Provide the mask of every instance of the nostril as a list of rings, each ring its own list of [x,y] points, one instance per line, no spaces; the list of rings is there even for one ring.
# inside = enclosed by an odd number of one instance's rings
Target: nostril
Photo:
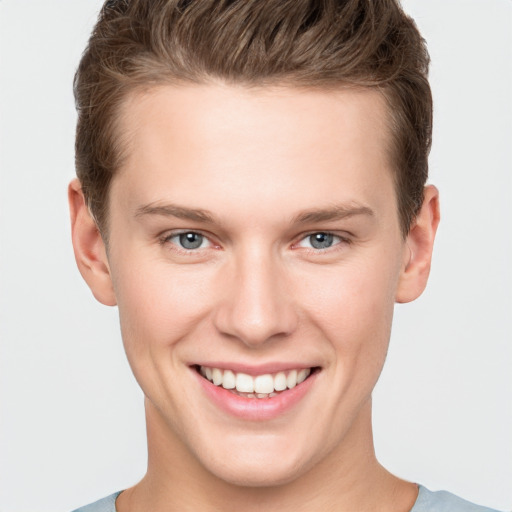
[[[248,347],[256,348],[276,339],[289,336],[295,331],[298,324],[298,315],[287,291],[276,279],[272,271],[273,263],[269,262],[263,264],[266,258],[260,255],[260,260],[256,261],[250,256],[243,264],[246,271],[242,273],[235,273],[231,278],[232,285],[226,287],[226,295],[218,302],[214,316],[214,323],[217,330],[224,336],[237,339]]]

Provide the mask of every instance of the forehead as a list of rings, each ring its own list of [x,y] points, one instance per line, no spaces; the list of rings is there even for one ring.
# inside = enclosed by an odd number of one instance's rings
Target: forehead
[[[219,197],[223,204],[260,208],[265,198],[282,208],[317,207],[319,202],[334,203],[395,202],[392,175],[388,157],[389,139],[385,101],[377,91],[340,89],[336,91],[304,90],[286,87],[253,88],[218,85],[193,85],[189,86],[163,86],[132,94],[124,103],[119,127],[127,142],[125,163],[113,182],[113,190],[124,191],[134,207],[169,199],[186,199],[188,205],[199,208],[219,207]]]

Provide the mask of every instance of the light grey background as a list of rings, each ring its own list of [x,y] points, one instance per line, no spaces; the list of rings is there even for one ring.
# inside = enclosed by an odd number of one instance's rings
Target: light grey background
[[[71,89],[72,76],[100,6],[100,0],[0,0],[0,400],[0,511],[63,512],[135,483],[144,474],[146,458],[142,397],[125,360],[118,329],[117,311],[97,304],[76,271],[71,249],[65,188],[73,175],[74,106]],[[474,501],[507,510],[512,509],[512,199],[512,2],[508,0],[407,0],[403,6],[415,18],[429,44],[433,64],[431,75],[436,107],[434,147],[431,160],[431,180],[441,191],[443,220],[440,228],[429,289],[415,304],[398,306],[388,363],[375,393],[375,431],[377,452],[382,462],[398,475],[434,489],[445,488]]]

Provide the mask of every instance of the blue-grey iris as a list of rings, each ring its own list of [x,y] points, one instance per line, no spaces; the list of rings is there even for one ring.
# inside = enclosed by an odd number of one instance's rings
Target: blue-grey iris
[[[179,241],[183,248],[188,249],[197,249],[202,245],[203,241],[203,236],[197,233],[191,232],[186,232],[188,233],[183,233],[179,235]]]
[[[325,249],[331,247],[333,242],[333,235],[328,233],[324,233],[320,232],[321,233],[317,233],[310,235],[309,239],[312,247],[316,249]]]

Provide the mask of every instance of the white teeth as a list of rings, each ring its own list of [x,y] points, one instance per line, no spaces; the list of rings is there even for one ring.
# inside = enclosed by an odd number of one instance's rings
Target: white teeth
[[[274,380],[271,374],[268,374],[257,376],[254,380],[254,389],[257,393],[262,394],[266,394],[270,393],[274,391]]]
[[[234,389],[236,385],[236,378],[234,373],[230,370],[225,370],[224,372],[222,386],[226,389]]]
[[[278,392],[293,388],[304,381],[311,373],[311,368],[307,368],[285,372],[279,372],[275,374],[265,374],[254,377],[244,373],[236,373],[231,370],[224,370],[217,368],[199,366],[199,370],[200,374],[217,386],[221,386],[226,389],[236,391],[236,393],[249,398],[257,398],[262,399],[277,396]]]
[[[220,369],[216,368],[213,368],[212,371],[212,380],[215,385],[219,385],[222,383],[223,379],[223,373]]]
[[[274,389],[277,391],[282,391],[286,389],[287,387],[287,380],[286,375],[284,372],[280,372],[274,376]]]
[[[254,392],[254,379],[249,375],[242,373],[238,373],[236,376],[236,387],[237,391],[250,393]]]
[[[299,384],[303,382],[309,375],[310,373],[310,369],[302,369],[298,372],[297,377],[297,384]]]
[[[287,379],[287,386],[290,390],[291,389],[296,386],[297,382],[297,370],[293,370],[288,374]]]

